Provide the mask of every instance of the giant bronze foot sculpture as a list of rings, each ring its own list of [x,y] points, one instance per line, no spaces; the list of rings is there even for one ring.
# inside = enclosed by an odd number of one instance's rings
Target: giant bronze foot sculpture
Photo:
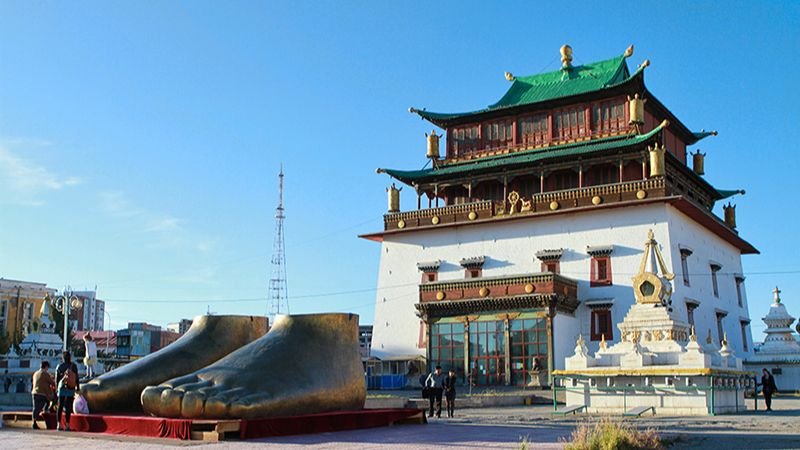
[[[267,331],[267,317],[247,316],[200,316],[195,318],[189,330],[175,342],[159,351],[101,376],[81,386],[81,392],[86,399],[92,412],[115,411],[142,411],[140,396],[144,388],[205,367],[247,344],[263,336]]]
[[[141,397],[144,410],[153,415],[164,417],[207,418],[211,419],[234,418],[246,419],[273,416],[297,415],[339,410],[363,409],[366,395],[364,372],[360,359],[358,339],[358,316],[350,314],[311,314],[309,315],[279,316],[268,334],[201,370],[145,389]]]

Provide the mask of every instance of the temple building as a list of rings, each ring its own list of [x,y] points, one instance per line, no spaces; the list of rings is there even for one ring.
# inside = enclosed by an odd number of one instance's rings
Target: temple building
[[[427,134],[427,156],[430,166],[421,170],[377,169],[406,186],[403,194],[413,199],[413,209],[400,211],[400,187],[388,187],[389,206],[381,231],[361,236],[381,244],[371,356],[379,358],[425,355],[429,366],[440,365],[476,385],[534,385],[543,372],[546,385],[555,369],[562,369],[580,337],[591,353],[621,340],[617,326],[634,303],[631,278],[639,272],[643,236],[656,233],[666,267],[675,268],[669,316],[721,344],[727,334],[727,345],[741,359],[753,352],[741,255],[759,252],[738,234],[734,206],[727,203],[722,220],[712,212],[716,203],[744,191],[716,189],[704,176],[705,154],[699,150],[688,156],[689,148],[717,132],[690,130],[644,86],[647,59],[632,71],[627,64],[634,47],[613,59],[573,66],[570,46],[561,47],[561,69],[527,77],[504,74],[511,87],[495,105],[465,113],[439,113],[413,108],[409,110],[440,129]]]

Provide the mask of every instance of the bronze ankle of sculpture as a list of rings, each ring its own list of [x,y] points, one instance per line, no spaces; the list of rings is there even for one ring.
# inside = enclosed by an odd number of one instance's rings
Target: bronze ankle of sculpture
[[[145,389],[140,397],[145,411],[155,416],[216,419],[229,418],[252,418],[308,414],[327,411],[363,409],[366,395],[364,372],[360,357],[358,339],[358,316],[350,314],[309,314],[311,315],[278,316],[269,333],[203,369]]]
[[[204,367],[263,336],[267,331],[267,317],[247,316],[200,316],[195,318],[189,330],[178,340],[159,351],[103,375],[81,386],[80,392],[85,397],[92,412],[116,411],[142,411],[140,396],[146,386],[157,384]]]

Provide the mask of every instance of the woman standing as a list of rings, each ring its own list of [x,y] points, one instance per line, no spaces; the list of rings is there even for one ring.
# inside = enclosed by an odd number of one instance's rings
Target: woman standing
[[[456,390],[455,388],[457,381],[456,372],[452,369],[450,369],[447,376],[444,381],[444,391],[446,402],[447,415],[451,418],[454,417],[454,406],[456,394]]]
[[[777,388],[775,383],[774,378],[770,372],[765,368],[762,371],[763,373],[761,381],[763,395],[764,395],[767,411],[772,411],[771,406],[772,399],[772,395],[777,392]]]

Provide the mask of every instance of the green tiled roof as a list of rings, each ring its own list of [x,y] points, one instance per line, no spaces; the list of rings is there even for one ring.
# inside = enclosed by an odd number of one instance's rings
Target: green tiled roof
[[[686,143],[689,145],[693,144],[709,136],[715,136],[718,134],[717,131],[709,131],[701,130],[703,131],[695,132],[691,132],[694,137],[694,141],[692,142]]]
[[[716,190],[719,195],[719,199],[725,199],[733,196],[734,195],[740,194],[744,195],[745,191],[740,189],[738,190],[726,190],[716,189]]]
[[[632,76],[629,71],[623,54],[612,59],[530,76],[516,77],[509,89],[499,101],[483,109],[464,113],[437,113],[411,108],[411,111],[436,124],[451,120],[483,113],[498,110],[524,105],[530,105],[556,99],[563,98],[615,87],[632,79],[642,72],[645,66],[640,67]]]
[[[415,183],[424,183],[450,177],[454,177],[470,173],[478,173],[508,167],[527,165],[541,161],[557,158],[571,157],[633,146],[647,142],[664,128],[667,124],[662,124],[645,134],[621,136],[553,146],[543,149],[524,151],[510,154],[484,158],[458,163],[449,164],[436,168],[411,171],[388,169],[378,169],[378,173],[385,173],[402,182],[411,185]]]

